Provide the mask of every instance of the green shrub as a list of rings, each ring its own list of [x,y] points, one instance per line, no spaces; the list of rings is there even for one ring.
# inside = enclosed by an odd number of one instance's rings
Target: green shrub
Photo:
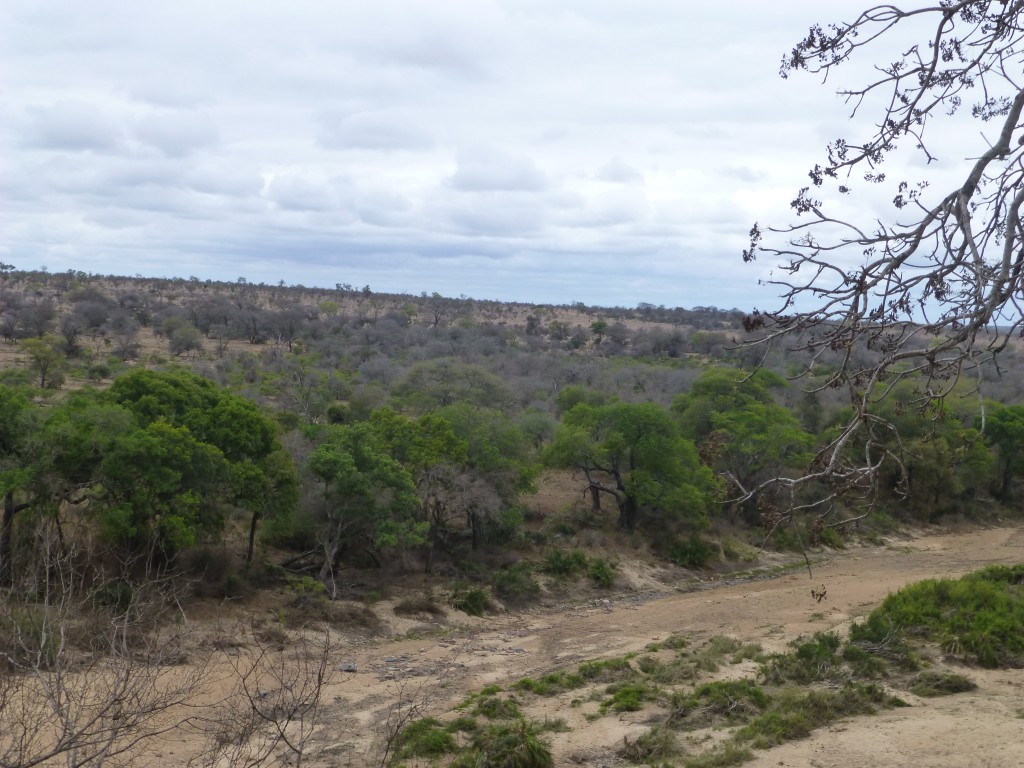
[[[825,680],[835,680],[848,675],[838,654],[841,642],[837,635],[830,633],[817,633],[808,641],[795,643],[795,650],[790,653],[774,655],[763,664],[761,673],[766,682],[776,684],[791,683],[804,684]]]
[[[600,682],[612,682],[636,675],[627,658],[623,657],[611,658],[612,659],[590,661],[581,663],[578,668],[578,674],[583,678],[589,681]]]
[[[619,749],[618,754],[625,759],[633,763],[648,763],[652,764],[656,761],[662,761],[680,754],[681,750],[675,733],[666,727],[660,725],[652,728],[632,741],[627,738],[623,738],[623,746]]]
[[[697,687],[691,694],[684,696],[674,696],[670,702],[671,708],[671,718],[674,722],[685,718],[691,727],[700,727],[716,721],[737,722],[745,721],[765,710],[770,702],[770,697],[749,679],[710,682]]]
[[[587,569],[588,574],[596,586],[606,589],[611,588],[613,584],[615,576],[615,566],[609,563],[602,558],[592,558]]]
[[[682,764],[683,768],[726,768],[744,763],[752,759],[753,755],[749,749],[733,741],[729,740],[719,744],[709,751],[697,756],[687,758]]]
[[[483,616],[491,606],[491,600],[486,590],[476,587],[458,587],[452,592],[449,602],[452,607],[472,616]]]
[[[682,540],[677,540],[671,544],[669,551],[672,562],[681,567],[691,569],[705,569],[717,553],[713,545],[697,533],[693,533],[689,538]]]
[[[643,710],[644,702],[653,698],[656,689],[644,681],[615,684],[611,686],[605,691],[611,696],[600,704],[600,709],[602,713],[610,709],[616,712],[630,712]]]
[[[974,690],[978,685],[962,674],[930,670],[921,673],[911,680],[909,690],[916,695],[923,697],[936,697]]]
[[[529,563],[521,562],[493,573],[491,577],[491,584],[497,596],[509,602],[525,603],[536,599],[541,594],[541,586],[533,574],[532,568]]]
[[[543,696],[548,696],[581,687],[586,682],[580,674],[571,674],[559,671],[547,674],[537,680],[530,678],[523,678],[512,685],[513,689],[532,693]]]
[[[419,757],[436,757],[456,750],[456,742],[449,729],[445,728],[436,718],[428,717],[409,722],[402,730],[398,739],[398,758]]]
[[[485,717],[491,720],[502,720],[522,717],[517,702],[511,698],[505,698],[495,695],[486,695],[477,699],[471,714]]]
[[[494,724],[474,735],[469,749],[458,756],[450,764],[451,768],[553,768],[554,764],[550,744],[539,737],[540,727],[521,718],[516,720]]]
[[[586,571],[588,566],[588,559],[586,554],[579,549],[567,551],[555,549],[549,551],[545,556],[542,567],[545,572],[558,576],[569,577]]]
[[[849,716],[873,713],[878,705],[886,705],[890,702],[880,687],[873,685],[848,684],[837,690],[812,690],[805,693],[790,689],[782,692],[775,700],[769,710],[758,716],[736,733],[737,741],[748,742],[756,748],[765,749],[783,742],[807,736],[815,729]]]
[[[850,635],[852,641],[861,644],[881,644],[890,642],[895,634],[937,641],[946,653],[973,661],[985,667],[1024,666],[1024,586],[1020,583],[1022,567],[995,566],[959,579],[925,580],[908,586],[891,595],[861,623],[852,625]]]

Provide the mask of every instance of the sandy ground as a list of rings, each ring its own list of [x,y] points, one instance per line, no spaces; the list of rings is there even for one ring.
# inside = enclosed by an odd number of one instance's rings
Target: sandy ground
[[[798,636],[830,629],[840,630],[878,604],[887,593],[922,578],[958,575],[991,563],[1024,562],[1024,528],[999,528],[965,533],[921,536],[881,548],[857,549],[829,556],[813,568],[759,581],[712,584],[695,591],[681,592],[667,584],[653,593],[651,578],[637,573],[631,578],[646,590],[581,603],[472,620],[453,613],[443,624],[398,619],[378,605],[401,639],[340,638],[332,652],[332,668],[353,664],[355,673],[336,672],[325,690],[325,705],[318,734],[319,757],[303,765],[339,766],[376,764],[380,719],[399,697],[422,706],[424,713],[443,715],[469,692],[491,683],[502,684],[590,659],[638,650],[673,633],[689,635],[696,641],[723,634],[779,651]],[[836,724],[805,739],[762,752],[749,766],[839,766],[855,768],[1024,766],[1024,670],[966,671],[980,686],[971,693],[926,700],[904,695],[913,706]],[[634,737],[649,727],[644,714],[609,716],[588,723],[583,716],[597,705],[569,708],[565,699],[540,699],[527,710],[530,717],[565,716],[573,730],[552,736],[557,765],[611,766],[623,762],[613,754],[624,736]],[[185,764],[196,745],[180,735],[161,744],[151,762],[168,768]],[[824,587],[828,596],[819,603],[810,594]]]

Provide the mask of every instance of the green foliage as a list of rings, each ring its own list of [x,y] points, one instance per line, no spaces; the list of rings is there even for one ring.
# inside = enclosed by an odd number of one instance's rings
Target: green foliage
[[[787,688],[775,699],[771,707],[737,732],[735,738],[740,742],[749,742],[753,747],[763,749],[795,739],[806,737],[814,730],[848,716],[868,714],[875,712],[878,706],[889,705],[889,698],[878,685],[849,683],[835,690],[809,690],[805,692]]]
[[[477,698],[471,711],[471,715],[482,716],[494,720],[521,718],[522,716],[517,703],[513,698],[496,695],[484,695]]]
[[[775,684],[794,683],[803,685],[818,681],[839,679],[847,675],[839,652],[841,644],[840,638],[832,633],[816,633],[810,640],[794,643],[795,649],[792,653],[772,655],[762,667],[762,675],[767,682]]]
[[[587,478],[587,489],[599,499],[603,496],[614,500],[619,510],[619,526],[632,531],[638,523],[641,511],[698,524],[703,522],[717,486],[709,470],[700,464],[694,445],[681,437],[667,410],[653,403],[633,404],[615,403],[597,408],[581,402],[565,415],[550,446],[545,450],[544,459],[549,466],[576,468]]]
[[[578,674],[583,678],[589,681],[606,683],[625,679],[636,676],[636,672],[630,665],[630,659],[626,657],[615,657],[607,659],[582,662],[578,668]]]
[[[596,586],[603,589],[609,589],[613,586],[615,575],[615,565],[601,558],[592,558],[588,565],[587,571],[588,575]]]
[[[464,587],[455,587],[449,599],[449,604],[454,608],[472,616],[482,616],[491,608],[491,600],[486,590],[476,587]]]
[[[627,738],[623,739],[623,746],[619,749],[618,754],[631,763],[640,764],[646,763],[650,764],[678,756],[682,751],[675,733],[663,725],[659,725],[652,728],[632,741]]]
[[[644,702],[655,698],[658,690],[643,680],[633,682],[626,682],[609,686],[606,692],[611,696],[601,703],[599,709],[603,713],[610,709],[616,712],[633,712],[643,710]]]
[[[553,768],[554,762],[549,743],[539,737],[540,729],[538,725],[520,718],[506,722],[496,723],[474,734],[469,749],[456,757],[450,764],[451,768]]]
[[[514,565],[495,571],[491,577],[491,583],[496,595],[507,602],[522,603],[534,600],[540,595],[541,587],[533,573],[531,565],[526,562],[521,562]]]
[[[542,568],[546,573],[564,577],[573,576],[586,571],[588,566],[588,557],[584,551],[577,549],[569,551],[557,549],[547,551],[542,564]]]
[[[927,580],[910,585],[889,596],[865,620],[851,627],[851,640],[855,642],[882,643],[896,630],[907,636],[923,637],[938,642],[946,653],[967,659],[986,667],[1017,666],[1024,664],[1024,586],[1021,582],[1024,567],[993,566],[957,579]]]
[[[575,674],[559,671],[547,674],[538,679],[524,678],[516,682],[512,687],[516,690],[524,691],[543,696],[549,696],[581,687],[587,682],[582,674]]]
[[[412,757],[435,757],[454,752],[457,746],[456,742],[449,729],[445,728],[436,718],[426,717],[407,723],[402,729],[397,740],[397,754],[399,759],[406,759]]]
[[[671,718],[673,723],[685,719],[689,727],[702,727],[711,723],[724,721],[728,723],[745,722],[768,707],[771,700],[767,693],[748,679],[717,681],[700,685],[690,695],[674,696],[671,702]]]
[[[705,569],[708,565],[717,555],[717,551],[713,544],[697,533],[693,533],[687,539],[676,539],[670,545],[669,552],[672,562],[683,568],[700,570]]]
[[[926,697],[933,697],[949,695],[977,689],[977,684],[962,674],[946,671],[927,670],[918,674],[910,681],[909,690],[917,696]]]

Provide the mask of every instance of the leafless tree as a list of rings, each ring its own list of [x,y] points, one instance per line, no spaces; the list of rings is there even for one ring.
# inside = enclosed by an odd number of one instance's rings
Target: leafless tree
[[[744,325],[758,344],[801,351],[807,389],[847,388],[853,414],[800,480],[785,481],[793,495],[789,509],[801,508],[795,490],[812,482],[827,490],[804,505],[827,515],[837,494],[856,487],[868,492],[894,438],[892,425],[877,414],[877,405],[898,382],[912,378],[917,387],[916,407],[935,410],[962,380],[972,381],[982,365],[990,364],[1024,326],[1024,245],[1021,212],[1024,196],[1024,0],[944,0],[928,5],[918,1],[903,9],[888,4],[872,7],[850,22],[813,27],[782,61],[782,77],[801,71],[832,78],[838,66],[866,54],[879,62],[863,84],[838,91],[853,107],[852,119],[867,118],[867,138],[834,140],[828,147],[825,161],[810,170],[811,185],[800,190],[790,205],[802,221],[782,229],[752,228],[746,262],[765,255],[781,265],[770,283],[781,291],[781,309],[748,315]],[[890,215],[865,222],[833,214],[840,199],[866,187],[892,196]],[[941,189],[930,188],[928,178],[887,179],[883,166],[894,157],[907,157],[921,167],[955,168],[956,180]],[[960,164],[938,156],[933,143],[943,131],[961,130],[955,151],[972,155]],[[969,113],[981,129],[974,138],[962,132]]]
[[[27,768],[38,765],[98,766],[139,764],[151,741],[183,723],[185,706],[197,693],[206,670],[203,657],[192,657],[183,665],[185,624],[165,614],[175,607],[156,589],[137,592],[108,583],[97,588],[81,576],[73,556],[53,546],[40,559],[40,573],[30,592],[23,581],[0,592],[0,765]]]
[[[254,628],[248,635],[248,648],[230,658],[235,684],[227,698],[212,708],[213,716],[192,719],[191,725],[212,738],[207,749],[190,764],[194,766],[230,765],[234,768],[253,768],[273,764],[289,764],[299,768],[311,752],[311,740],[318,727],[323,704],[322,693],[331,676],[329,661],[331,642],[329,630],[320,637],[308,634],[291,638],[279,645]]]

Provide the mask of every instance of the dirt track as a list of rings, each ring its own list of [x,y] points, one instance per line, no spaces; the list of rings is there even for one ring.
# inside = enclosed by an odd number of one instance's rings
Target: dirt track
[[[859,549],[837,554],[816,565],[812,577],[805,570],[770,579],[679,593],[666,586],[662,597],[619,595],[609,602],[597,600],[559,610],[539,610],[474,621],[443,636],[373,642],[343,641],[333,663],[354,662],[358,672],[336,675],[326,693],[325,727],[319,736],[328,749],[315,765],[364,765],[372,754],[373,723],[399,693],[426,701],[430,713],[442,713],[479,687],[545,672],[579,660],[626,653],[677,632],[699,640],[723,633],[779,651],[799,635],[843,627],[875,606],[888,592],[922,578],[958,575],[988,564],[1024,562],[1024,528],[999,528],[960,534],[925,535],[883,548]],[[1020,670],[983,671],[967,670],[980,687],[972,693],[926,700],[905,696],[914,706],[841,723],[807,738],[760,754],[749,766],[841,766],[848,768],[947,766],[951,768],[1024,766],[1024,672]],[[605,717],[590,723],[559,700],[545,700],[528,711],[534,718],[549,714],[566,717],[573,731],[553,736],[557,765],[612,765],[620,762],[612,753],[623,737],[638,734],[648,727],[639,716]],[[178,765],[189,750],[185,744],[168,743],[159,751],[162,766]],[[428,672],[447,660],[442,687]],[[810,589],[824,587],[828,595],[820,604],[812,598]],[[407,633],[409,625],[394,627]]]

